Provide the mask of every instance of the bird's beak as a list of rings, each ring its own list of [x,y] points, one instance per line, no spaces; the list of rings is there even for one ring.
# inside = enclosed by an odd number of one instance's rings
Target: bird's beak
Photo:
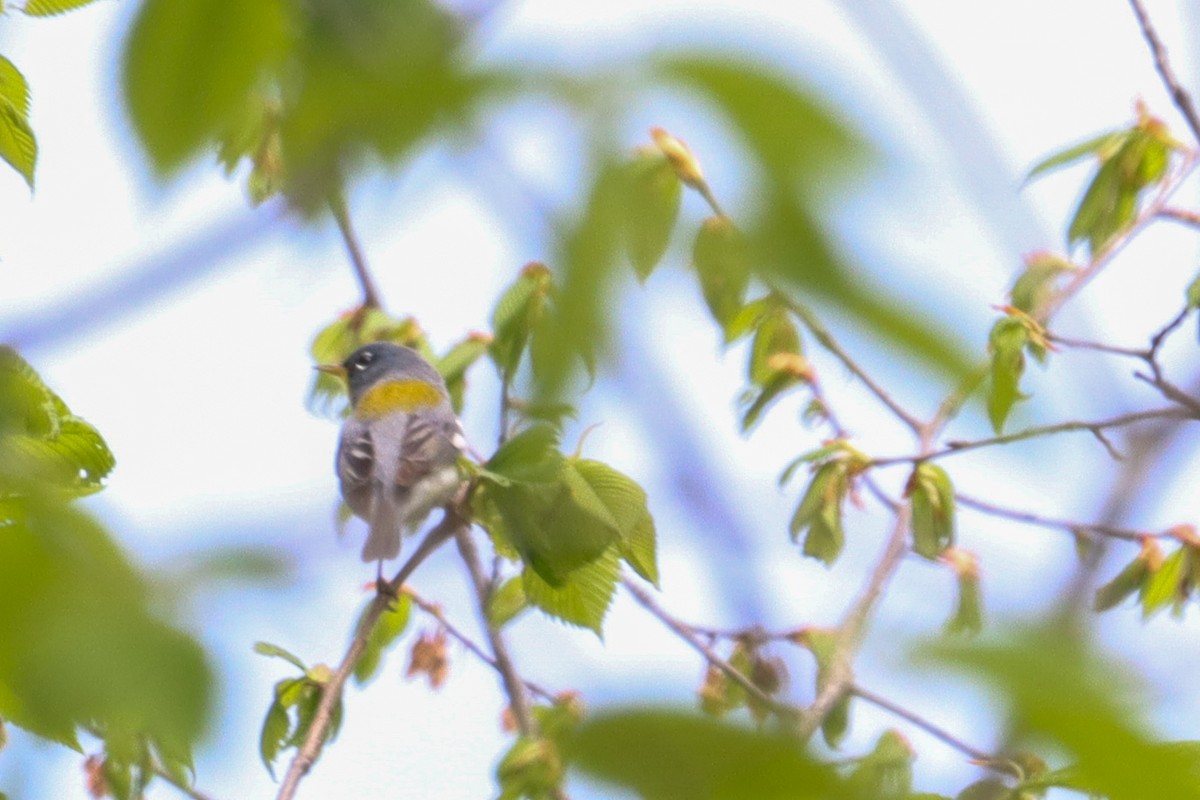
[[[342,364],[322,364],[315,366],[315,369],[323,373],[328,374],[343,380],[347,378],[347,370]]]

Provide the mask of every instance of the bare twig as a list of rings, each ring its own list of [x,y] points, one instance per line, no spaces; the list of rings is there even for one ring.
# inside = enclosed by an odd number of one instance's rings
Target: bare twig
[[[531,712],[525,686],[511,659],[502,633],[488,618],[487,611],[492,590],[490,581],[485,571],[475,543],[467,528],[457,533],[456,542],[460,554],[469,574],[476,596],[481,619],[494,657],[494,666],[500,675],[518,730],[525,736],[535,735],[537,731]]]
[[[1158,211],[1159,217],[1165,219],[1174,221],[1194,227],[1200,227],[1200,212],[1172,207],[1164,207]]]
[[[989,764],[995,760],[992,755],[973,746],[930,721],[876,693],[868,690],[857,684],[852,684],[849,690],[851,694],[883,709],[907,721],[946,744],[982,764]]]
[[[1046,516],[1026,511],[1012,509],[959,493],[955,494],[956,501],[960,504],[986,514],[1041,527],[1059,529],[1070,532],[1088,533],[1137,543],[1147,536],[1164,536],[1160,533],[1150,533],[1101,523],[1083,522]]]
[[[335,708],[341,697],[344,685],[366,647],[370,633],[403,584],[418,566],[442,544],[468,525],[465,517],[452,507],[447,507],[444,518],[427,534],[422,542],[397,573],[377,595],[365,613],[341,662],[329,681],[323,688],[320,701],[303,743],[293,758],[277,795],[277,800],[288,800],[294,796],[300,782],[317,758],[325,741]]]
[[[1051,332],[1046,332],[1046,339],[1055,344],[1074,349],[1083,349],[1116,355],[1145,359],[1149,355],[1149,350],[1142,348],[1129,348],[1098,342],[1077,339],[1059,335]]]
[[[840,345],[828,330],[808,307],[800,303],[788,300],[789,307],[804,324],[822,346],[832,354],[853,374],[865,385],[870,392],[900,420],[915,433],[921,429],[922,422],[905,409],[852,358]]]
[[[362,308],[380,308],[382,304],[363,251],[352,225],[344,197],[339,193],[330,194],[329,206],[338,227],[354,270],[362,291]]]
[[[441,606],[425,598],[410,586],[405,585],[400,591],[409,596],[417,607],[435,619],[442,628],[481,661],[499,672],[499,663],[476,642],[447,619]],[[555,694],[534,682],[524,678],[523,683],[530,693],[552,702],[556,699]]]
[[[943,448],[913,455],[877,458],[871,460],[871,466],[883,466],[904,463],[917,463],[932,460],[967,451],[995,445],[1001,445],[1023,440],[1073,431],[1088,431],[1099,437],[1104,430],[1126,426],[1151,420],[1195,418],[1197,414],[1175,406],[1128,413],[1104,420],[1090,421],[1070,421],[1042,426],[1036,426],[1008,434],[976,440],[950,442]],[[1111,447],[1102,437],[1101,442]]]
[[[1138,20],[1143,35],[1153,55],[1156,68],[1175,105],[1183,116],[1196,139],[1200,142],[1200,117],[1190,95],[1177,79],[1171,66],[1164,46],[1150,20],[1141,0],[1130,0],[1130,4]]]
[[[902,561],[907,550],[907,540],[911,514],[909,505],[905,504],[897,510],[892,529],[880,558],[864,586],[842,619],[836,631],[836,639],[825,685],[797,722],[796,731],[802,739],[809,739],[821,725],[827,715],[850,690],[853,684],[853,658],[861,644],[872,612],[887,583]]]
[[[719,670],[757,702],[770,710],[783,720],[796,720],[800,714],[799,709],[776,699],[765,693],[746,676],[702,641],[697,631],[665,610],[646,590],[633,579],[623,575],[621,583],[636,601],[702,656],[711,665]]]

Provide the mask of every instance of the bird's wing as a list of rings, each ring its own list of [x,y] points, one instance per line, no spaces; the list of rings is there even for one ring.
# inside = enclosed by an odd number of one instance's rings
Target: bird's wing
[[[369,427],[350,418],[346,423],[343,429],[336,458],[337,473],[340,480],[342,493],[347,504],[355,514],[362,518],[370,518],[371,512],[375,465],[375,450]]]
[[[465,448],[465,438],[458,420],[454,416],[441,413],[418,413],[410,414],[405,428],[395,478],[395,485],[401,489],[411,488],[424,477],[441,467],[453,464]]]

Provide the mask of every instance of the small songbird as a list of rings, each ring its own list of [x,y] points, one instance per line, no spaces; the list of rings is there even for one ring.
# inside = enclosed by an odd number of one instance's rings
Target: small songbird
[[[319,370],[344,377],[348,383],[351,411],[342,428],[335,466],[343,498],[353,513],[368,523],[369,531],[361,554],[364,562],[389,560],[399,555],[402,534],[415,532],[433,509],[450,501],[461,481],[456,461],[466,447],[464,433],[451,405],[444,381],[434,367],[412,349],[385,342],[375,342],[357,349],[342,364],[317,366]]]

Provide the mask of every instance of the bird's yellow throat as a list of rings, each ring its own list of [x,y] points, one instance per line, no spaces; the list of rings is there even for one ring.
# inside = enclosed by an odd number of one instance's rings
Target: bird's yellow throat
[[[424,381],[411,379],[382,381],[368,389],[360,398],[354,409],[354,417],[365,420],[378,419],[395,412],[409,413],[437,406],[443,399],[441,392],[434,386]]]

